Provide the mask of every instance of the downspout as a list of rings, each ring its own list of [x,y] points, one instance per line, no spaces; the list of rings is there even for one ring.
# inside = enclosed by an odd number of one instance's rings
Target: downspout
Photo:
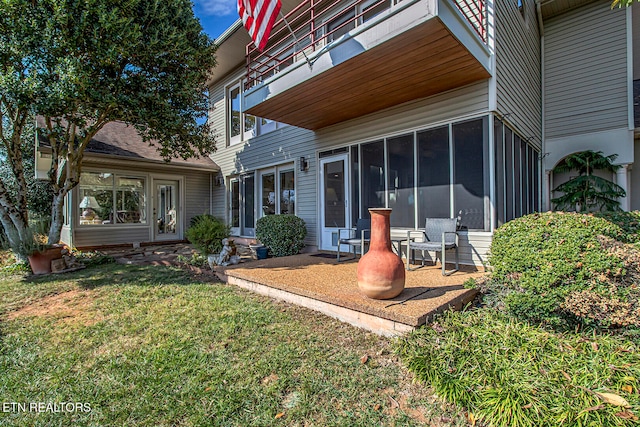
[[[213,175],[211,172],[209,175],[209,182],[210,186],[209,191],[209,214],[212,215],[213,201],[212,193],[213,189]]]
[[[550,210],[551,186],[550,180],[548,178],[549,176],[546,172],[544,159],[546,155],[545,117],[545,46],[544,29],[543,16],[541,10],[541,0],[535,0],[538,25],[540,37],[540,65],[541,87],[541,144],[540,169],[541,173],[538,179],[542,179],[542,185],[540,186],[543,190],[541,207],[543,211]]]

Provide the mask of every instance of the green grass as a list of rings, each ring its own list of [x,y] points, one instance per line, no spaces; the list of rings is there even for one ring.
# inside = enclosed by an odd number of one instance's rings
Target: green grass
[[[494,426],[637,426],[640,413],[640,355],[638,343],[620,336],[553,332],[529,325],[492,309],[480,309],[461,313],[447,313],[434,325],[417,331],[398,342],[397,350],[409,367],[421,379],[432,386],[436,394],[450,402],[466,407],[474,417]],[[611,393],[625,399],[631,407],[625,408],[604,401],[597,393]]]
[[[373,425],[465,425],[465,415],[437,402],[422,385],[413,384],[412,377],[397,361],[388,340],[303,309],[266,299],[220,283],[202,283],[176,269],[108,264],[73,273],[31,279],[20,276],[0,277],[0,402],[39,403],[81,402],[89,404],[92,411],[70,413],[0,412],[0,425],[30,426],[107,425],[186,426],[215,425],[225,426],[320,425],[368,426]]]

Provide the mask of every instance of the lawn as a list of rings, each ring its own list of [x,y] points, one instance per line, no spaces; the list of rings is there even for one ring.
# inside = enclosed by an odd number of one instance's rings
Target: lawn
[[[254,295],[227,285],[194,278],[175,268],[127,266],[108,264],[69,274],[32,278],[10,274],[0,279],[0,425],[94,425],[125,426],[222,425],[226,426],[319,425],[369,426],[374,425],[465,425],[465,415],[441,404],[401,366],[393,352],[391,341],[301,308]],[[42,405],[31,411],[30,404]],[[67,401],[78,405],[60,405]]]

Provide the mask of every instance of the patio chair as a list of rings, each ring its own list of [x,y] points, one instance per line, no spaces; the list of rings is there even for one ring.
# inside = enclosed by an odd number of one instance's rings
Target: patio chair
[[[338,240],[337,261],[340,262],[340,245],[347,245],[351,247],[353,251],[353,258],[349,258],[346,260],[354,259],[357,257],[356,250],[359,246],[362,255],[365,253],[366,247],[370,242],[371,219],[367,219],[361,218],[357,220],[355,228],[348,228],[338,229]]]
[[[436,251],[436,256],[434,259],[434,265],[439,251],[442,268],[442,276],[449,275],[459,270],[458,235],[457,231],[459,222],[459,218],[426,218],[424,230],[409,230],[407,233],[407,261],[406,268],[408,271],[415,270],[410,268],[410,252],[417,250],[422,251],[422,266],[424,266],[424,251]],[[455,248],[455,270],[446,271],[446,250]]]

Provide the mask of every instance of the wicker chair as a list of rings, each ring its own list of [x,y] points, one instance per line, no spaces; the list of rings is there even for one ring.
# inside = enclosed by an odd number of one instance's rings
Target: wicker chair
[[[344,228],[338,230],[338,240],[337,261],[340,262],[340,245],[347,245],[351,247],[353,251],[353,258],[344,259],[342,260],[356,259],[356,248],[361,247],[361,253],[364,254],[367,246],[370,242],[371,219],[367,219],[361,218],[357,220],[355,228]]]
[[[440,258],[442,266],[442,275],[449,275],[459,270],[458,235],[457,231],[459,222],[459,218],[427,218],[425,222],[425,230],[407,231],[407,258],[406,269],[411,271],[410,264],[410,252],[417,250],[422,251],[422,266],[424,266],[424,251],[435,251],[437,260],[437,253],[440,252]],[[455,249],[455,270],[446,271],[446,250]]]

